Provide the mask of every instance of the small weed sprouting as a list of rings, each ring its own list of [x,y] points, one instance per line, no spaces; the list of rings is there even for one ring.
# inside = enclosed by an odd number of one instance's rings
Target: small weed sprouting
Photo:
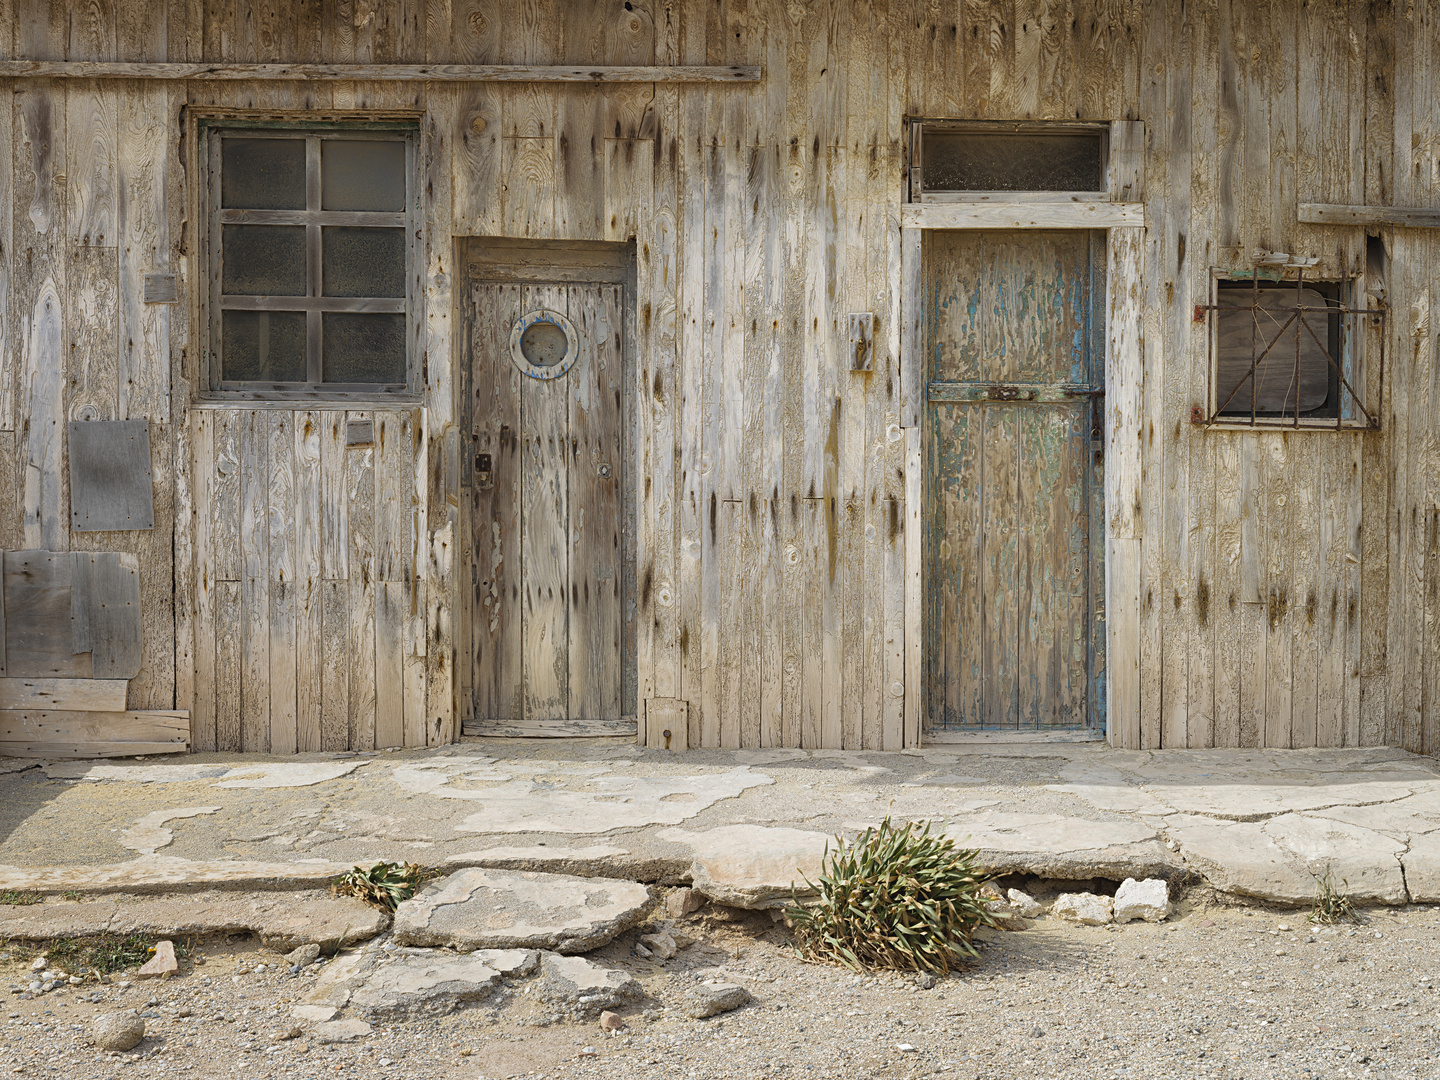
[[[857,970],[890,969],[948,973],[957,961],[978,955],[971,939],[978,928],[995,926],[981,891],[990,878],[977,864],[977,851],[957,848],[949,837],[932,835],[928,824],[921,828],[910,822],[896,827],[887,817],[879,827],[867,829],[849,844],[837,837],[837,847],[825,849],[817,902],[785,909],[796,930],[796,949],[803,958],[836,962]]]
[[[150,939],[140,935],[121,935],[103,934],[95,937],[55,939],[45,946],[44,952],[53,965],[75,974],[108,974],[128,968],[142,966],[154,953],[154,944]],[[177,956],[183,958],[188,951],[181,942],[176,942]]]
[[[337,880],[332,887],[334,895],[352,895],[383,910],[394,911],[401,902],[413,896],[423,882],[437,876],[436,872],[412,863],[379,862],[368,868],[357,866]]]
[[[0,891],[0,905],[15,906],[28,906],[42,903],[42,898],[39,893],[13,890]]]
[[[1345,889],[1348,885],[1348,880],[1342,879],[1341,888],[1337,889],[1333,881],[1331,867],[1327,864],[1324,875],[1316,877],[1317,887],[1313,909],[1308,918],[1309,922],[1322,925],[1332,925],[1342,922],[1361,922],[1362,918],[1353,905]]]

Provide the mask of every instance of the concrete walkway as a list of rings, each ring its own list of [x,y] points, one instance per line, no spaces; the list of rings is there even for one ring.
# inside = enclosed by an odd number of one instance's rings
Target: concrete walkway
[[[215,755],[100,762],[40,762],[0,758],[0,890],[173,891],[178,887],[314,887],[359,862],[410,861],[449,869],[471,866],[683,883],[729,905],[765,907],[787,900],[798,870],[813,877],[830,835],[854,832],[885,817],[929,820],[980,853],[992,870],[1075,880],[1157,876],[1284,905],[1308,905],[1326,868],[1358,903],[1440,902],[1440,766],[1397,750],[1121,752],[1096,744],[985,744],[896,753],[782,750],[651,752],[619,740],[472,740],[431,751],[304,755],[286,759]]]

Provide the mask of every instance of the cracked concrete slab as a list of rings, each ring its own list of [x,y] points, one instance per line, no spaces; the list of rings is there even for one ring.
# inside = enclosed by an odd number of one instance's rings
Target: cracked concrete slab
[[[1373,830],[1332,819],[1289,812],[1258,823],[1178,814],[1165,820],[1166,830],[1179,844],[1185,860],[1216,888],[1233,894],[1295,905],[1309,904],[1316,896],[1317,880],[1329,870],[1334,881],[1358,903],[1401,904],[1407,897],[1400,859],[1407,845]]]
[[[212,806],[208,807],[192,807],[152,812],[139,819],[134,826],[121,832],[121,846],[152,856],[160,847],[168,846],[174,838],[174,831],[163,827],[169,821],[217,813],[222,807]]]
[[[48,901],[28,906],[0,906],[0,938],[35,940],[88,936],[99,933],[140,934],[157,938],[175,938],[225,933],[253,933],[267,946],[283,951],[314,942],[331,949],[368,940],[383,932],[390,924],[388,915],[353,898],[333,897],[325,893],[299,894],[277,892],[234,895],[130,897],[123,901]]]
[[[461,956],[429,949],[367,949],[341,958],[324,970],[306,998],[312,1004],[300,1006],[318,1017],[325,1011],[347,1008],[367,1019],[398,1019],[444,1015],[456,1011],[461,1005],[490,996],[505,978],[529,974],[537,969],[539,954],[533,950],[484,950]]]
[[[181,783],[199,780],[220,780],[212,786],[222,788],[286,788],[310,786],[347,775],[364,765],[365,761],[331,762],[276,762],[236,767],[200,764],[122,765],[77,761],[45,765],[44,772],[52,779],[98,782],[148,783]]]
[[[616,740],[466,740],[459,745],[386,754],[269,759],[242,755],[198,755],[194,760],[75,762],[0,761],[0,888],[149,893],[177,887],[301,889],[325,883],[354,865],[406,860],[448,869],[475,868],[681,884],[696,880],[729,903],[784,902],[802,864],[792,848],[762,846],[781,829],[804,835],[811,860],[836,831],[852,834],[890,814],[899,820],[934,820],[979,852],[992,871],[1062,877],[1206,879],[1274,902],[1308,904],[1314,888],[1306,867],[1317,858],[1355,857],[1346,868],[1367,869],[1366,896],[1432,898],[1440,894],[1440,769],[1433,760],[1386,749],[1319,751],[1117,751],[1098,744],[1003,743],[932,747],[898,753],[761,749],[660,753]],[[752,861],[751,872],[720,872],[721,855],[697,861],[697,836],[723,837],[727,828],[752,838],[754,852],[733,844],[730,857]]]
[[[829,834],[783,827],[742,824],[696,832],[675,828],[662,831],[658,837],[686,845],[693,851],[692,876],[694,891],[724,905],[752,909],[776,907],[790,903],[794,894],[809,895],[814,891],[807,882],[818,882],[824,851],[835,842]]]
[[[303,860],[285,863],[270,863],[235,860],[196,860],[156,855],[142,857],[130,862],[92,866],[47,866],[32,868],[0,865],[0,890],[30,891],[56,893],[74,890],[96,892],[150,891],[191,886],[217,886],[266,888],[304,886],[328,881],[350,870],[352,865],[321,860]]]
[[[652,893],[644,884],[607,878],[584,878],[566,875],[471,868],[430,884],[395,910],[394,937],[399,944],[418,946],[444,946],[466,951],[487,948],[544,948],[567,954],[588,951],[603,945],[644,919],[654,904]]]

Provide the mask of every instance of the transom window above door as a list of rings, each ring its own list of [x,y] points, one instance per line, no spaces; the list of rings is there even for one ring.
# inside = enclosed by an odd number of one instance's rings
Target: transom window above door
[[[1018,194],[1049,199],[1068,197],[1081,201],[1108,198],[1107,153],[1109,130],[1105,124],[1047,124],[936,120],[916,120],[911,122],[911,201],[981,200],[997,197],[1010,200]]]
[[[395,126],[337,127],[291,129],[218,127],[203,131],[209,168],[207,237],[209,261],[207,390],[215,396],[286,398],[403,392],[411,388],[415,195],[413,129]]]

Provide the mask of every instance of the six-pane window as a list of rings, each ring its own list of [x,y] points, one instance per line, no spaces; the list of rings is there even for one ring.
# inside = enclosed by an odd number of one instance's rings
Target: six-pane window
[[[211,339],[210,389],[221,391],[393,391],[407,388],[410,175],[411,141],[407,131],[218,131],[212,136]]]

